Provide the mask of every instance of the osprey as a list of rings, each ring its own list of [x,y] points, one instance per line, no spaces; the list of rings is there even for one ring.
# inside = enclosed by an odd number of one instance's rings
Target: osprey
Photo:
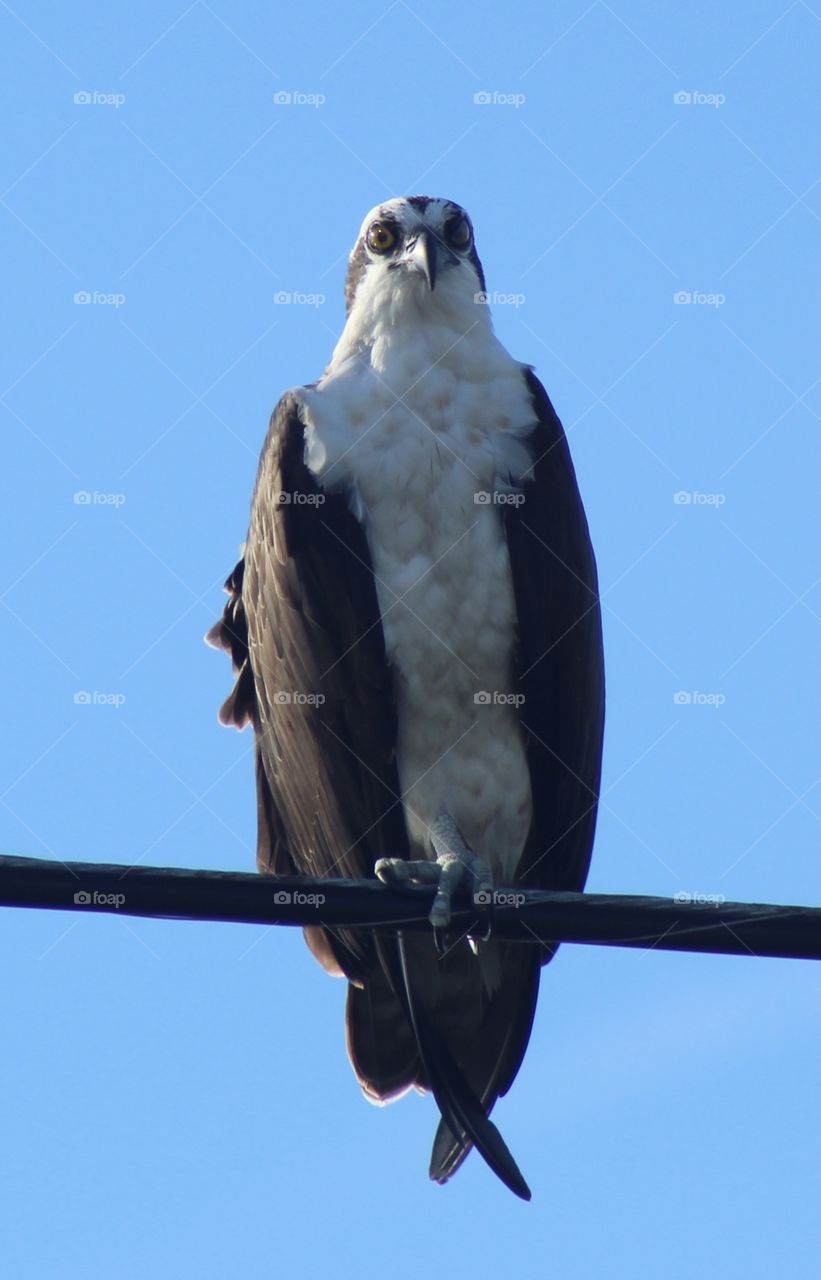
[[[533,945],[447,935],[451,896],[458,886],[472,888],[477,903],[491,902],[497,886],[577,891],[584,887],[593,840],[602,751],[603,659],[595,561],[566,439],[547,394],[530,367],[514,360],[494,335],[470,218],[450,200],[414,196],[389,200],[368,213],[350,257],[346,285],[347,321],[326,370],[315,384],[288,391],[275,408],[262,452],[244,553],[225,585],[231,599],[207,639],[230,653],[238,678],[219,718],[255,730],[259,869],[270,874],[379,878],[393,885],[436,882],[431,933],[387,936],[315,925],[304,929],[308,946],[327,971],[347,978],[347,1048],[365,1097],[383,1104],[414,1088],[433,1092],[442,1116],[434,1142],[429,1175],[445,1183],[474,1145],[507,1186],[527,1200],[531,1192],[488,1114],[518,1073],[531,1031],[541,970],[556,946],[534,936]]]

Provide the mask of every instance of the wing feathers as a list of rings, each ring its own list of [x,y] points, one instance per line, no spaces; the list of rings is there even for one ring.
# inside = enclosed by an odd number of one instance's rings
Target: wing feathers
[[[604,706],[604,668],[596,566],[584,511],[564,431],[545,390],[530,369],[526,375],[538,422],[530,442],[535,461],[523,485],[524,503],[507,508],[505,522],[518,617],[516,664],[518,688],[523,695],[522,724],[525,731],[533,801],[533,820],[517,878],[534,889],[580,890],[584,887],[592,851],[601,767]]]
[[[219,717],[221,723],[242,729],[249,723],[257,724],[257,706],[254,678],[249,659],[247,621],[242,596],[245,562],[240,559],[225,583],[225,589],[230,595],[220,620],[206,633],[205,641],[214,648],[221,648],[229,654],[237,679],[231,693],[220,708]]]

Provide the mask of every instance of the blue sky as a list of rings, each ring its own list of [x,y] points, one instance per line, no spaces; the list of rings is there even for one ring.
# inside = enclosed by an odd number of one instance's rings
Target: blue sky
[[[218,728],[215,709],[229,687],[228,661],[201,644],[245,530],[255,466],[270,410],[283,390],[319,374],[341,326],[345,259],[366,210],[386,196],[417,191],[455,198],[471,211],[501,339],[542,377],[567,427],[601,568],[609,693],[604,798],[589,888],[616,893],[715,893],[739,901],[815,902],[817,893],[818,761],[817,12],[804,1],[723,6],[564,0],[551,6],[369,1],[356,6],[205,2],[63,5],[2,3],[4,307],[0,572],[6,679],[0,774],[2,849],[46,857],[252,869],[255,819],[249,738]],[[526,1275],[815,1276],[818,1263],[818,1055],[816,971],[807,963],[565,947],[546,973],[529,1058],[497,1118],[535,1193],[529,1207],[512,1199],[474,1156],[445,1190],[425,1176],[435,1107],[416,1096],[380,1112],[360,1099],[342,1044],[343,988],[320,973],[296,931],[4,911],[1,1214],[5,1270],[16,1277],[219,1277],[287,1271],[411,1277],[421,1268]]]

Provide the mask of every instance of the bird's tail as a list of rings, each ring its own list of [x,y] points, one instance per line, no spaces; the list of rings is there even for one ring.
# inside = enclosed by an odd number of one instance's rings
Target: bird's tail
[[[400,935],[394,939],[374,938],[377,962],[362,982],[349,985],[346,1023],[349,1056],[364,1094],[373,1102],[389,1102],[412,1088],[433,1092],[442,1117],[435,1140],[429,1176],[439,1183],[450,1179],[474,1145],[495,1173],[516,1194],[530,1199],[528,1186],[489,1115],[498,1098],[507,1092],[518,1071],[528,1043],[537,996],[542,955],[539,948],[493,941],[477,957],[464,940],[438,956],[430,935]]]
[[[480,1099],[452,1056],[443,1038],[437,1034],[423,1005],[415,997],[403,932],[397,934],[401,984],[396,991],[414,1035],[424,1072],[442,1116],[435,1143],[430,1173],[436,1181],[445,1181],[461,1165],[471,1146],[475,1147],[502,1182],[521,1199],[530,1200],[531,1192],[503,1138],[488,1116],[489,1109]]]
[[[517,1073],[528,1044],[536,1004],[541,966],[539,955],[526,946],[517,946],[508,950],[502,963],[501,984],[490,1001],[477,1038],[469,1048],[462,1063],[468,1084],[476,1095],[485,1114],[489,1115],[499,1097],[507,1093]],[[470,1131],[456,1131],[444,1115],[437,1129],[432,1149],[429,1173],[432,1180],[443,1184],[455,1174],[474,1145]]]

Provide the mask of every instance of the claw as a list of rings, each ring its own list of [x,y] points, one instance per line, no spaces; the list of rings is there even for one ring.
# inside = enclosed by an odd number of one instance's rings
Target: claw
[[[406,860],[399,858],[379,858],[375,864],[375,874],[380,881],[390,887],[397,887],[401,884],[409,881],[410,875],[409,868],[410,864]]]
[[[433,933],[434,945],[437,955],[440,960],[444,958],[449,950],[451,945],[451,941],[447,929],[443,929],[433,926]]]

